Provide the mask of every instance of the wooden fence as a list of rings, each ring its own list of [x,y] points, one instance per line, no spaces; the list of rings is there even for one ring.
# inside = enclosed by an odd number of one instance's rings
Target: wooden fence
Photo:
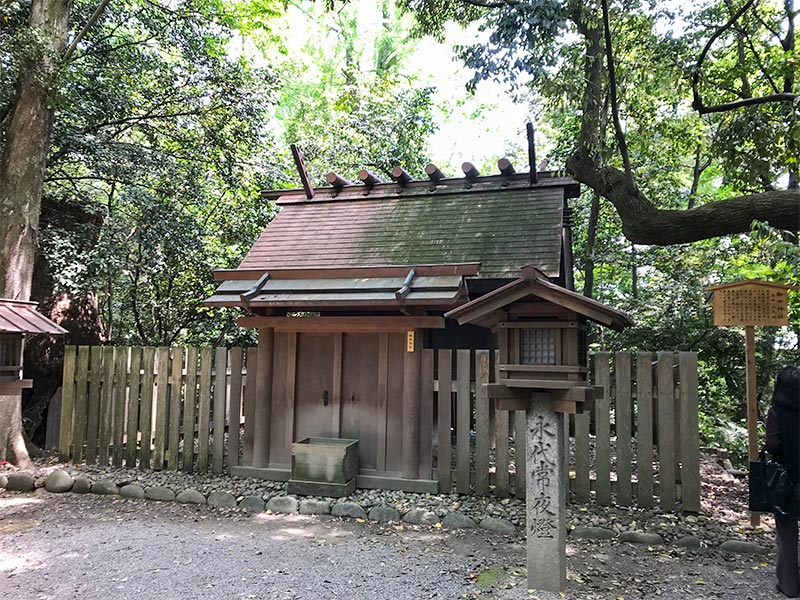
[[[221,473],[239,464],[249,464],[253,438],[252,406],[256,387],[247,385],[247,364],[256,365],[256,349],[191,348],[66,347],[58,450],[62,459],[131,467]],[[600,504],[652,506],[657,499],[662,509],[673,510],[679,500],[684,510],[700,511],[697,362],[695,353],[594,353],[591,374],[593,384],[604,388],[603,398],[595,401],[593,411],[569,417],[570,441],[569,482],[577,502],[593,499]],[[433,476],[442,491],[502,496],[524,494],[525,412],[496,411],[480,385],[494,379],[494,361],[488,350],[425,350],[434,366],[434,379],[426,389],[433,389],[433,423],[430,429]]]

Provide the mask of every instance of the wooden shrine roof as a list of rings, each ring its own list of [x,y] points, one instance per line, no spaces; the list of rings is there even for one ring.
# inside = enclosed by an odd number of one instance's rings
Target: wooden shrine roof
[[[264,194],[277,200],[281,211],[260,236],[236,270],[263,271],[278,269],[341,268],[369,266],[411,266],[425,264],[480,263],[479,278],[499,279],[516,277],[522,265],[532,264],[548,276],[558,276],[560,271],[563,207],[565,197],[574,197],[578,190],[574,181],[557,173],[541,174],[537,183],[531,184],[527,175],[442,179],[438,181],[413,181],[407,184],[380,183],[373,186],[347,185],[341,188],[317,188],[311,200],[300,190]]]
[[[40,334],[59,335],[66,334],[67,331],[40,313],[36,311],[37,303],[24,301],[5,299],[0,299],[0,333],[25,334]]]

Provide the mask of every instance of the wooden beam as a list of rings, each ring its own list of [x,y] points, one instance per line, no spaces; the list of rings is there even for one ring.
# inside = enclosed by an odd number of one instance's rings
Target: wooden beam
[[[441,171],[434,163],[428,163],[425,168],[425,171],[431,181],[436,182],[446,177],[444,175]]]
[[[402,436],[402,474],[404,479],[417,479],[419,475],[419,445],[420,423],[420,393],[419,380],[421,369],[421,331],[415,330],[415,335],[418,339],[412,352],[405,351],[404,355],[403,376]]]
[[[391,178],[397,183],[403,186],[412,181],[413,179],[401,166],[397,166],[392,169],[391,174]]]
[[[248,364],[248,385],[255,383],[256,391],[254,402],[253,448],[252,467],[267,467],[269,463],[269,438],[271,423],[271,411],[274,343],[275,334],[273,330],[267,327],[259,328],[259,338],[256,369],[252,373]],[[250,378],[255,375],[255,382]]]
[[[301,181],[307,199],[313,199],[315,192],[306,169],[302,153],[296,144],[291,144],[290,147]]]
[[[498,159],[498,167],[501,173],[508,176],[517,173],[513,166],[509,159],[505,158]]]
[[[266,269],[220,269],[213,272],[215,281],[246,280],[256,280],[268,271],[274,280],[297,279],[332,278],[371,277],[404,277],[408,271],[408,266],[375,265],[360,267],[274,268]],[[415,265],[418,276],[446,275],[460,275],[469,276],[478,274],[480,262],[470,263],[451,263]]]
[[[255,328],[273,328],[277,331],[288,332],[334,333],[339,332],[362,333],[403,332],[419,328],[442,329],[446,326],[444,317],[428,316],[409,317],[404,316],[378,317],[350,317],[322,316],[320,317],[240,317],[237,322],[240,327]]]
[[[467,179],[471,180],[476,179],[480,176],[480,173],[476,167],[470,162],[464,162],[462,165],[462,169]]]

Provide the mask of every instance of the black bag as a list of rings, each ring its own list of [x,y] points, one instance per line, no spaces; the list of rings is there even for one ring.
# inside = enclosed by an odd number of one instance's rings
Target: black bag
[[[794,487],[784,466],[777,462],[767,462],[764,450],[762,450],[757,461],[750,461],[749,482],[749,510],[756,512],[768,512],[783,515],[798,515],[798,504],[794,496]]]

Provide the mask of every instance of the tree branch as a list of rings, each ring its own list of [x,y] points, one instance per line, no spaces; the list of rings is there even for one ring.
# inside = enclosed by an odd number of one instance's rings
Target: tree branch
[[[98,20],[107,6],[110,2],[110,0],[101,0],[100,3],[84,26],[74,39],[63,55],[62,59],[64,63],[68,62],[78,45],[85,37]]]
[[[700,115],[723,112],[745,107],[759,105],[768,103],[793,101],[798,98],[800,94],[790,93],[780,93],[776,94],[772,94],[755,98],[748,98],[721,104],[716,105],[706,106],[693,102],[693,107]]]

